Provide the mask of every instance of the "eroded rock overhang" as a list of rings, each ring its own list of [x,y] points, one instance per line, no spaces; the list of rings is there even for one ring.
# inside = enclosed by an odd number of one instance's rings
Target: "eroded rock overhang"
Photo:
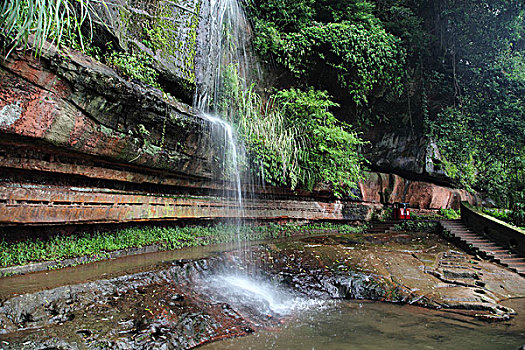
[[[246,185],[254,192],[253,199],[245,200],[242,215],[230,194],[236,189],[228,181],[218,178],[213,171],[218,155],[211,139],[209,122],[200,116],[189,106],[139,82],[125,80],[109,67],[77,52],[59,52],[51,46],[39,59],[18,51],[0,64],[0,218],[0,225],[38,225],[166,221],[188,219],[210,219],[239,216],[254,219],[366,221],[385,204],[395,201],[406,201],[419,208],[455,207],[462,200],[476,201],[474,197],[463,191],[416,181],[409,181],[394,175],[373,173],[361,183],[357,199],[337,200],[324,190],[310,192]]]

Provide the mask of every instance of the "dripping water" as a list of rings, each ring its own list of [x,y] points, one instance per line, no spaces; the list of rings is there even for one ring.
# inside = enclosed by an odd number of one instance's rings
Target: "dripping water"
[[[222,295],[228,303],[238,303],[252,306],[263,314],[278,314],[283,315],[309,306],[310,302],[280,288],[276,283],[259,276],[256,270],[257,264],[253,259],[246,240],[241,238],[240,229],[245,214],[243,205],[246,194],[253,196],[249,187],[256,183],[250,179],[241,180],[241,164],[245,159],[244,146],[237,139],[232,125],[235,121],[234,106],[230,103],[219,103],[225,87],[225,78],[232,68],[241,84],[240,88],[246,91],[250,85],[261,78],[261,70],[255,59],[250,53],[251,27],[238,0],[210,0],[209,17],[206,24],[205,37],[200,37],[199,41],[207,44],[201,49],[196,76],[196,92],[194,96],[194,108],[202,113],[202,117],[210,124],[212,143],[219,154],[219,161],[214,171],[217,177],[229,181],[235,190],[225,190],[225,193],[235,193],[229,198],[237,202],[237,211],[234,215],[236,219],[237,229],[237,248],[240,260],[232,266],[228,266],[228,272],[215,274],[206,279],[206,287],[211,288],[211,294]]]
[[[196,110],[200,112],[203,118],[209,125],[212,145],[217,159],[211,159],[214,173],[216,180],[225,181],[224,197],[236,202],[235,209],[229,208],[232,223],[237,226],[237,242],[239,250],[246,254],[246,241],[241,238],[241,227],[245,216],[243,196],[249,192],[249,188],[242,186],[252,181],[241,181],[242,167],[245,161],[244,145],[237,139],[234,128],[232,127],[234,115],[232,103],[220,104],[219,102],[225,86],[224,81],[226,72],[233,66],[241,84],[241,89],[247,89],[247,83],[252,81],[252,71],[256,72],[260,71],[258,67],[250,54],[251,27],[238,0],[210,0],[202,36],[198,39],[202,44],[196,71],[196,90],[193,103]]]
[[[205,112],[201,116],[211,124],[211,137],[215,140],[219,140],[220,144],[215,146],[220,149],[219,162],[220,166],[215,171],[217,177],[225,177],[230,179],[234,186],[235,191],[233,197],[238,206],[238,211],[235,216],[242,217],[243,215],[243,200],[239,162],[239,151],[237,147],[237,143],[232,126],[230,124],[218,117]]]
[[[238,0],[210,0],[210,6],[208,22],[206,26],[207,34],[205,38],[201,38],[205,44],[202,50],[196,80],[196,93],[194,97],[194,106],[202,112],[217,113],[223,116],[230,115],[228,110],[219,107],[219,102],[225,71],[229,66],[234,65],[240,78],[242,84],[241,88],[246,90],[249,83],[261,76],[261,69],[251,54],[251,27]]]

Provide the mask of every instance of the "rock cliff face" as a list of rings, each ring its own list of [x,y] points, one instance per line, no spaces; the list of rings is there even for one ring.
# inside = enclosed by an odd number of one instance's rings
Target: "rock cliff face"
[[[77,53],[59,54],[52,48],[38,60],[29,55],[14,54],[0,66],[0,165],[2,169],[0,183],[0,225],[44,225],[55,224],[136,222],[150,220],[206,219],[239,215],[236,202],[228,199],[229,192],[233,190],[229,183],[216,177],[212,170],[218,157],[210,139],[209,122],[201,118],[188,106],[173,99],[165,99],[158,90],[125,80],[108,67]],[[246,203],[244,215],[249,218],[268,219],[302,219],[362,220],[371,215],[371,208],[350,202],[333,202],[324,192],[313,195],[292,193],[284,189],[256,189],[260,194],[271,198]]]
[[[178,172],[187,175],[205,177],[210,175],[209,152],[210,141],[206,133],[207,123],[194,113],[189,106],[174,100],[164,99],[160,91],[134,82],[126,81],[110,68],[93,60],[89,57],[72,52],[63,57],[53,49],[38,60],[29,55],[19,56],[14,55],[2,64],[0,72],[2,83],[0,90],[0,130],[5,134],[24,138],[31,143],[38,140],[60,148],[102,158],[107,158],[136,165]]]
[[[158,90],[125,80],[108,67],[72,51],[64,56],[51,49],[38,60],[29,55],[15,54],[1,64],[0,71],[0,165],[2,172],[0,187],[0,225],[32,225],[133,222],[153,220],[207,219],[239,215],[235,202],[228,199],[228,193],[233,190],[230,184],[215,177],[212,170],[217,157],[210,138],[209,125],[188,106],[173,99],[165,99]],[[475,202],[475,198],[462,191],[418,181],[410,181],[394,175],[373,173],[360,186],[360,200],[335,201],[325,192],[304,193],[275,188],[255,189],[257,201],[246,200],[244,217],[260,219],[329,220],[363,221],[368,219],[385,203],[404,200],[419,208],[458,207],[460,199]]]
[[[196,0],[175,1],[167,0],[136,1],[131,0],[118,0],[109,2],[105,5],[99,4],[94,6],[98,17],[94,23],[94,44],[100,47],[104,47],[111,41],[112,48],[129,53],[142,51],[153,58],[153,67],[159,74],[160,83],[165,91],[169,92],[186,102],[191,103],[195,86],[195,62],[198,49],[197,35],[199,24],[207,18],[209,5],[208,1]]]
[[[0,225],[33,225],[136,222],[156,220],[209,219],[242,215],[254,219],[333,220],[363,221],[371,218],[383,205],[397,201],[405,201],[418,208],[458,207],[460,199],[475,203],[478,199],[465,192],[384,173],[372,173],[360,186],[358,199],[336,200],[322,189],[310,193],[279,188],[249,186],[258,200],[246,200],[244,211],[241,215],[236,202],[227,198],[235,190],[232,184],[218,176],[216,170],[220,155],[211,138],[210,122],[196,113],[189,105],[137,81],[124,79],[113,69],[75,51],[57,52],[56,48],[50,46],[39,59],[21,52],[15,52],[0,65]],[[115,47],[127,51],[142,50],[154,56],[153,66],[158,71],[162,87],[188,102],[195,89],[196,62],[204,62],[204,51],[199,49],[199,31],[205,31],[211,12],[209,2],[198,0],[184,2],[158,1],[158,6],[150,7],[139,1],[120,0],[111,4],[108,11],[99,8],[100,19],[107,25],[95,24],[95,39],[114,42]],[[433,176],[444,175],[434,165],[439,157],[436,148],[409,137],[384,134],[370,155],[373,164],[405,173]]]
[[[481,198],[466,191],[423,181],[415,181],[407,179],[397,175],[384,173],[370,173],[365,180],[360,183],[361,198],[364,202],[389,204],[397,202],[407,202],[412,208],[429,209],[452,208],[458,211],[461,201],[466,201],[477,205],[481,203]]]
[[[405,130],[377,128],[366,137],[371,141],[371,146],[366,155],[373,167],[383,172],[391,172],[403,175],[407,177],[415,177],[435,182],[446,183],[451,183],[443,166],[442,159],[438,148],[434,141],[427,138],[421,135],[413,134]]]

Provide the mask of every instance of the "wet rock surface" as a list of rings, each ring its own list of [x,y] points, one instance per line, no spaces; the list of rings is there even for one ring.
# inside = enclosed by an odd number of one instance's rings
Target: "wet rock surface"
[[[398,233],[396,234],[364,235],[341,235],[311,238],[300,241],[292,242],[280,247],[267,247],[263,257],[259,258],[267,268],[276,269],[283,282],[304,293],[315,297],[326,296],[333,298],[380,300],[406,303],[431,308],[448,310],[490,320],[505,320],[514,315],[516,311],[499,304],[502,300],[525,297],[525,279],[510,270],[459,251],[453,246],[443,241],[433,234],[423,233]]]
[[[165,98],[160,90],[149,87],[137,81],[128,81],[111,68],[73,50],[63,54],[51,45],[39,59],[26,55],[15,53],[7,60],[0,62],[0,78],[2,82],[0,89],[0,133],[5,137],[11,137],[17,144],[28,138],[39,144],[48,144],[73,152],[122,163],[134,164],[146,168],[167,170],[176,169],[178,173],[194,176],[211,177],[208,155],[211,151],[209,138],[207,134],[208,123],[194,113],[191,107],[173,98]]]
[[[140,349],[174,349],[191,348],[200,344],[225,337],[245,335],[253,331],[251,322],[243,318],[226,304],[209,304],[207,298],[192,290],[192,280],[200,275],[207,267],[206,261],[190,262],[179,262],[168,268],[84,284],[63,287],[31,294],[21,295],[4,301],[0,307],[0,338],[4,347],[10,349],[17,349],[21,347],[28,349],[39,349],[49,347],[73,349],[93,348]]]
[[[181,260],[159,265],[149,271],[10,297],[0,302],[0,342],[5,349],[25,348],[30,349],[53,348],[76,349],[92,348],[143,349],[173,349],[192,348],[204,343],[224,338],[246,335],[263,328],[272,328],[285,321],[286,317],[266,307],[239,303],[220,294],[221,280],[213,286],[211,282],[218,275],[227,275],[240,270],[246,275],[266,280],[303,298],[320,300],[343,299],[379,300],[411,304],[491,320],[509,320],[518,311],[505,306],[504,300],[525,297],[525,279],[510,270],[466,254],[433,234],[424,233],[362,234],[336,234],[279,241],[255,245],[249,252],[229,252],[198,260]]]

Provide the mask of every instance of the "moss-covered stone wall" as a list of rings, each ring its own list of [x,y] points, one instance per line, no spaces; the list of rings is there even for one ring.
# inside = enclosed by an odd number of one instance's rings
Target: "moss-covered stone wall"
[[[124,51],[129,54],[144,53],[152,58],[152,65],[159,75],[159,82],[164,90],[187,102],[191,101],[195,88],[195,57],[197,49],[197,32],[201,8],[202,0],[119,0],[107,4],[107,8],[101,5],[96,9],[101,23],[96,24],[94,42],[99,47],[109,47],[113,50]]]

